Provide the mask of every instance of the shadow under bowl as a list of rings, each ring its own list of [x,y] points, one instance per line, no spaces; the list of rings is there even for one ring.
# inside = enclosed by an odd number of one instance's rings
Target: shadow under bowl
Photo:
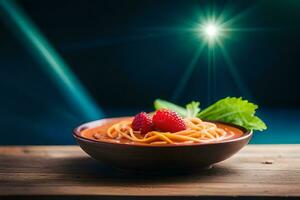
[[[195,171],[209,168],[214,164],[224,160],[230,157],[236,153],[248,143],[252,136],[252,131],[248,131],[242,127],[222,122],[217,122],[219,123],[231,126],[239,129],[244,133],[240,137],[229,140],[221,141],[214,143],[179,145],[152,145],[116,143],[92,140],[81,136],[81,131],[87,129],[92,128],[116,121],[128,118],[111,118],[94,121],[86,123],[74,129],[73,135],[77,142],[84,151],[93,158],[113,167],[119,169],[130,171],[177,171]]]

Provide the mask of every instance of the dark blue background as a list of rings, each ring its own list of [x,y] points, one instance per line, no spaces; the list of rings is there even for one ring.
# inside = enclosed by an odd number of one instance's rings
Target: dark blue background
[[[42,1],[26,0],[17,2],[31,18],[63,57],[107,116],[131,115],[141,110],[151,111],[154,98],[160,98],[170,100],[182,75],[191,61],[193,54],[200,44],[193,34],[174,30],[180,28],[191,28],[190,25],[199,21],[199,13],[201,9],[213,5],[216,11],[220,12],[224,9],[229,10],[229,16],[234,16],[250,9],[246,15],[237,20],[234,26],[244,28],[257,28],[257,31],[243,31],[232,34],[229,40],[224,40],[224,44],[250,94],[240,91],[236,85],[221,55],[221,51],[216,50],[216,66],[217,88],[214,92],[213,100],[229,96],[242,96],[260,105],[258,115],[265,120],[268,126],[268,131],[255,133],[252,143],[300,143],[300,82],[299,78],[300,68],[299,51],[300,41],[300,2],[295,0],[277,1],[145,1],[138,0],[123,1]],[[47,73],[43,72],[39,65],[5,24],[0,21],[0,89],[1,93],[0,104],[1,137],[0,144],[70,144],[74,142],[71,136],[72,128],[87,120],[75,111],[76,109],[67,103]],[[192,100],[200,100],[203,107],[210,103],[207,99],[207,58],[205,54],[199,58],[196,68],[176,103],[184,104]]]

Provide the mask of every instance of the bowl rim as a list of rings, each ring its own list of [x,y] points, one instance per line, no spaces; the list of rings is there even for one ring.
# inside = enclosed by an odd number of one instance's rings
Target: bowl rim
[[[179,147],[203,146],[209,145],[213,145],[236,142],[247,139],[251,137],[253,133],[253,131],[252,130],[248,130],[245,128],[241,126],[225,122],[214,120],[204,120],[208,122],[219,123],[234,127],[242,131],[243,135],[240,137],[232,139],[210,143],[196,143],[177,145],[179,144],[157,144],[153,145],[138,143],[120,143],[105,141],[98,141],[86,138],[82,136],[81,136],[80,132],[85,129],[87,129],[84,127],[90,128],[91,124],[96,124],[102,122],[102,121],[126,118],[131,118],[134,116],[123,116],[121,117],[117,117],[105,118],[97,120],[87,122],[80,125],[73,129],[72,133],[73,137],[79,140],[90,143],[97,144],[107,144],[123,146],[142,147],[156,148],[158,147],[162,148]]]

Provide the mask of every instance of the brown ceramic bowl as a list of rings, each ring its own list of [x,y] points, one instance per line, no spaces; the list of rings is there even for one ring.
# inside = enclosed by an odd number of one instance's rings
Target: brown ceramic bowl
[[[154,146],[138,144],[123,144],[107,142],[97,141],[85,138],[81,136],[81,131],[85,129],[91,128],[115,121],[118,121],[126,118],[112,118],[108,119],[103,119],[86,123],[74,129],[73,135],[82,149],[93,158],[118,169],[138,171],[159,170],[157,171],[168,170],[189,171],[210,168],[213,164],[224,160],[232,156],[248,143],[253,133],[239,126],[223,123],[227,125],[233,126],[243,131],[243,135],[241,137],[230,140],[222,141],[215,143],[180,145],[156,145]]]

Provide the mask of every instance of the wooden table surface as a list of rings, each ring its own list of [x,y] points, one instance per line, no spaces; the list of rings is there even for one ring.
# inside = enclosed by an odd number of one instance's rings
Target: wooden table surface
[[[212,169],[192,174],[180,174],[165,176],[156,176],[158,175],[147,176],[139,174],[135,175],[114,170],[103,165],[97,161],[90,158],[77,146],[34,146],[0,147],[0,198],[8,198],[24,196],[29,197],[56,197],[71,198],[78,197],[82,198],[87,197],[93,197],[118,198],[121,196],[129,198],[150,196],[162,198],[166,196],[199,198],[206,197],[212,198],[227,197],[243,198],[258,197],[300,197],[300,145],[248,145],[240,152],[231,158],[225,161],[215,165]]]

